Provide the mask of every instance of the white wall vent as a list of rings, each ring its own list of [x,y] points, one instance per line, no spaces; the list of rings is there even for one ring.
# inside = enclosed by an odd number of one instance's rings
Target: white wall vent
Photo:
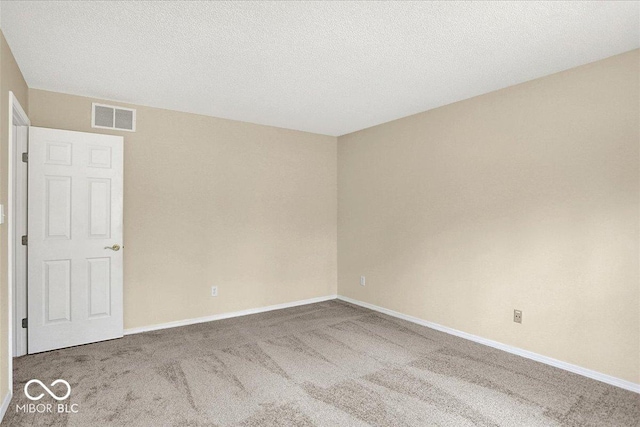
[[[135,132],[136,126],[136,110],[120,107],[96,103],[92,103],[92,127],[97,128],[128,131]]]

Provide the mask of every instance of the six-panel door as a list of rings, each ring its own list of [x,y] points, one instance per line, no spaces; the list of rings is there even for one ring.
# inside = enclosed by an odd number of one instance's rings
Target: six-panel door
[[[28,353],[33,353],[120,337],[123,335],[123,274],[122,249],[114,245],[123,246],[123,137],[31,127],[29,132],[28,233]]]

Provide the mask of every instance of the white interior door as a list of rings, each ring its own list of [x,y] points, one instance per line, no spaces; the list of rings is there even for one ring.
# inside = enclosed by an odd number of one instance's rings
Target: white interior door
[[[27,234],[27,193],[28,171],[27,164],[22,161],[22,153],[28,152],[28,125],[19,126],[13,125],[12,130],[14,163],[11,173],[13,179],[10,198],[12,202],[9,212],[12,219],[10,225],[13,229],[13,263],[13,319],[15,323],[13,339],[13,356],[15,357],[27,354],[27,330],[21,327],[21,320],[27,317],[27,246],[21,245],[21,237]]]
[[[123,241],[123,137],[29,127],[28,252],[28,352],[33,353],[121,337],[123,333],[123,266],[121,245]]]

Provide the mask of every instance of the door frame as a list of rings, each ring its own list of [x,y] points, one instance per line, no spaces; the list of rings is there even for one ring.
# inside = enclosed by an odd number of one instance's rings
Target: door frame
[[[9,91],[8,150],[8,205],[6,210],[8,243],[8,269],[7,273],[8,291],[8,383],[10,394],[13,389],[13,357],[26,354],[27,348],[27,330],[22,328],[16,316],[26,317],[26,289],[27,281],[26,270],[21,274],[16,274],[16,265],[17,257],[20,256],[21,265],[26,267],[27,260],[25,251],[22,255],[18,255],[17,247],[20,243],[21,235],[16,230],[26,230],[27,218],[27,209],[20,202],[27,193],[27,181],[16,179],[24,150],[28,147],[28,126],[30,126],[30,120],[15,95]],[[24,129],[18,132],[14,140],[14,126],[24,127]],[[18,288],[22,292],[17,292]]]

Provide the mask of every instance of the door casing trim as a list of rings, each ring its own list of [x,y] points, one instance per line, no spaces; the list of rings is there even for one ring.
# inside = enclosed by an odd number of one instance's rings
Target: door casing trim
[[[9,100],[8,110],[9,114],[8,127],[8,194],[6,214],[6,225],[8,241],[7,283],[8,289],[8,313],[8,332],[7,336],[8,344],[8,370],[7,374],[9,394],[13,389],[13,368],[14,346],[14,336],[19,337],[21,331],[16,331],[17,327],[22,327],[14,320],[14,304],[26,304],[26,299],[22,301],[15,301],[14,289],[21,284],[15,283],[16,276],[14,272],[16,263],[16,220],[13,216],[13,211],[17,203],[18,197],[27,191],[26,185],[14,190],[15,173],[18,168],[18,159],[21,154],[20,147],[14,146],[13,126],[30,126],[30,120],[14,93],[10,91],[8,96]],[[24,339],[24,354],[26,354],[26,332],[20,339]],[[26,280],[22,285],[26,287]],[[26,211],[24,215],[26,222]]]

